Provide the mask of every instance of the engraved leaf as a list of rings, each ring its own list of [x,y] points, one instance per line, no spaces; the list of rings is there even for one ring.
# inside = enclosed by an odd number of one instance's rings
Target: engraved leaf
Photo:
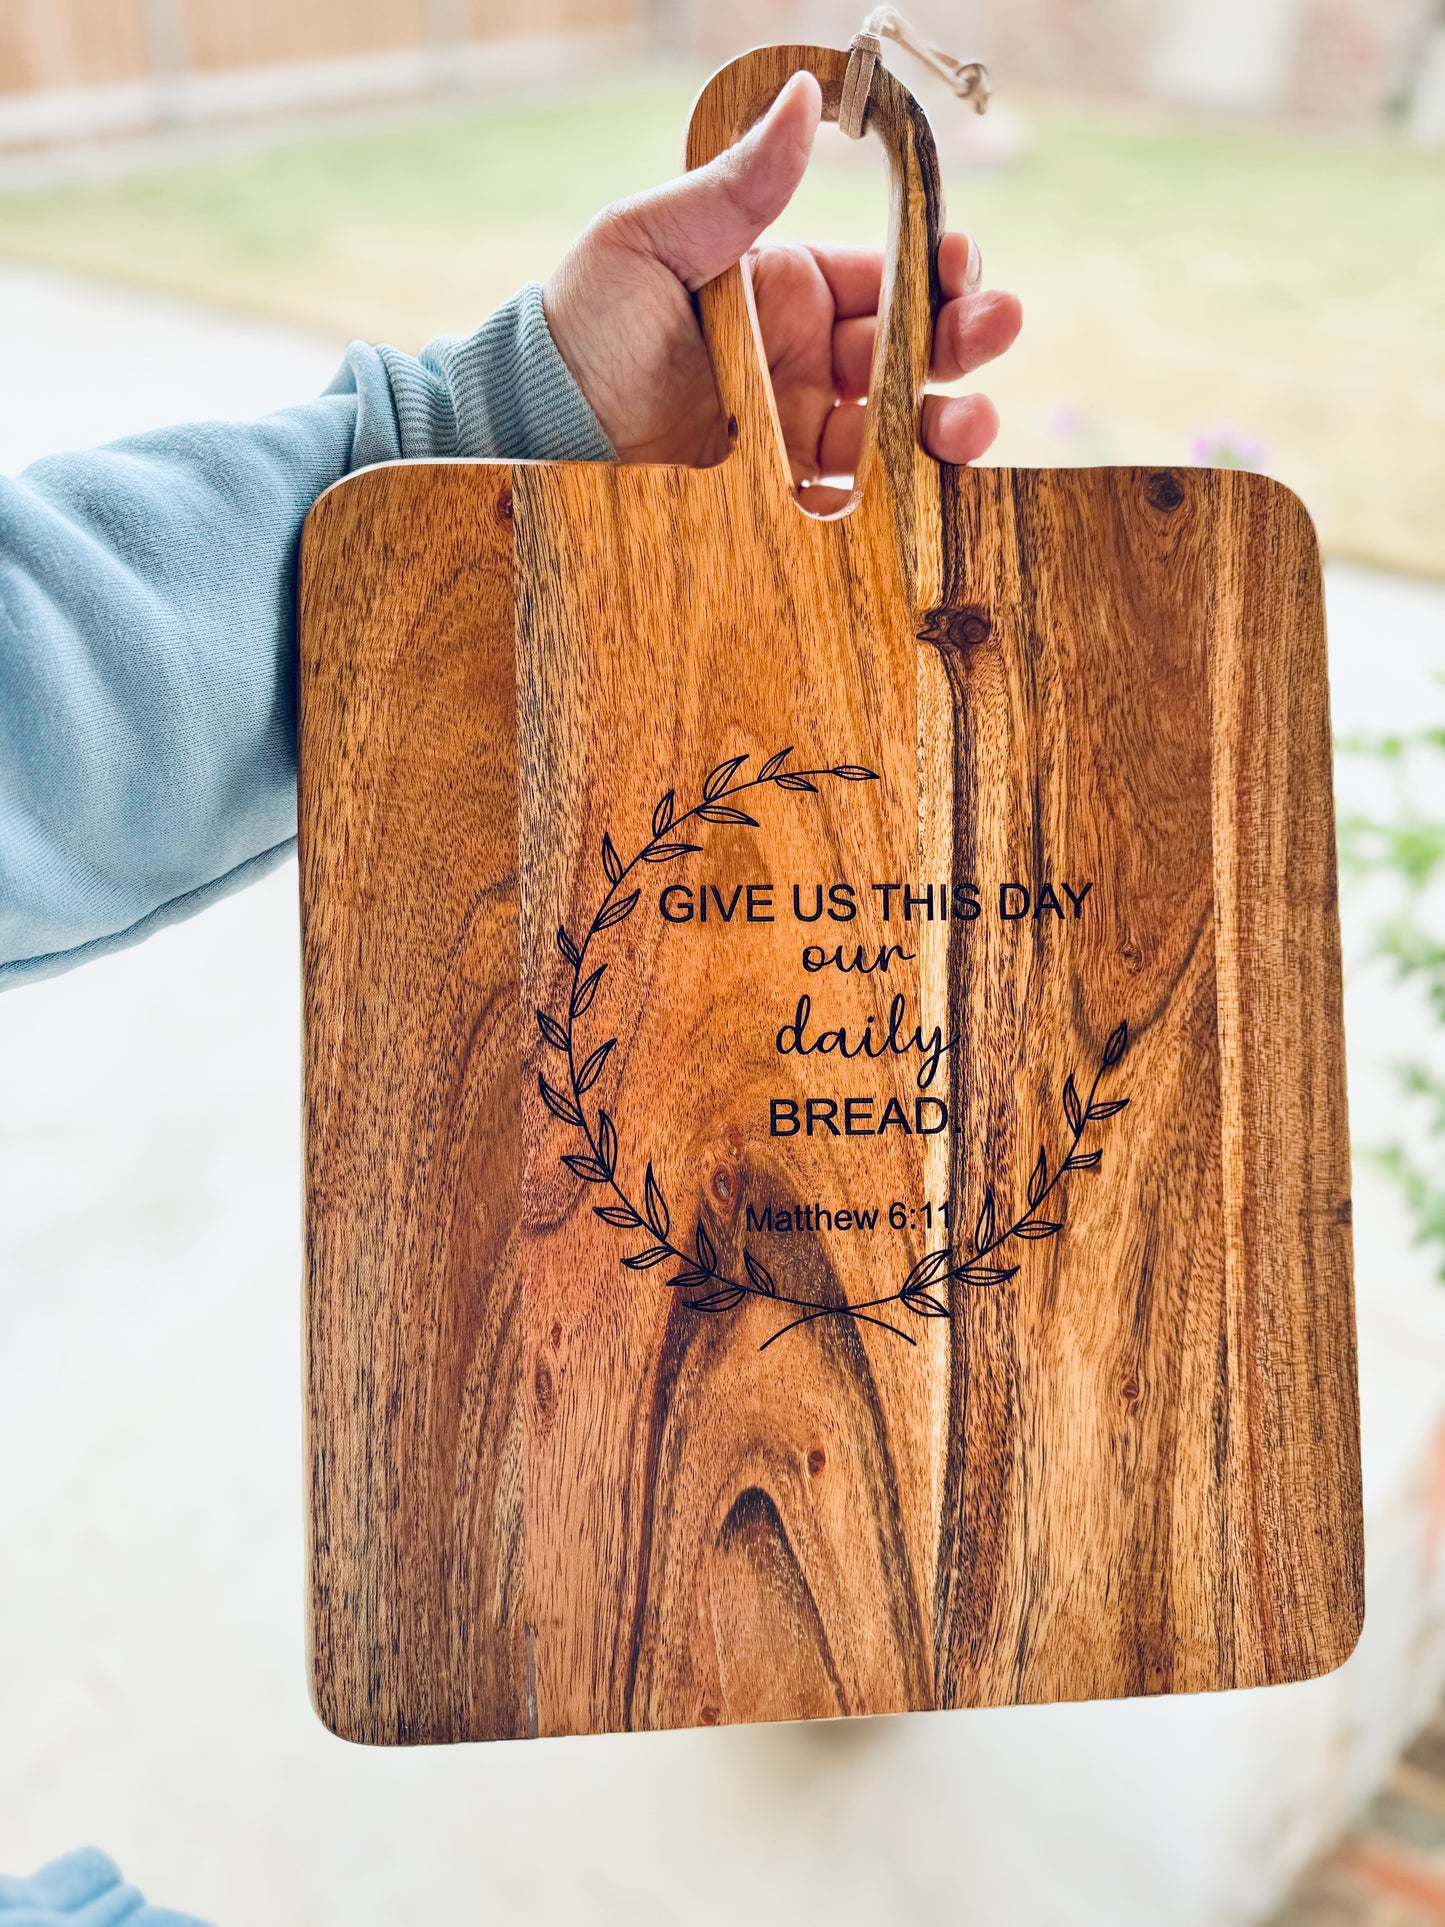
[[[671,825],[674,815],[675,793],[670,789],[659,801],[653,813],[652,826],[654,836],[662,836]]]
[[[999,1284],[1015,1275],[1020,1267],[992,1267],[980,1264],[967,1264],[953,1270],[950,1275],[954,1279],[972,1286],[987,1287]]]
[[[605,964],[597,967],[578,986],[572,999],[571,1014],[574,1019],[585,1014],[592,1002],[601,978],[607,968]]]
[[[603,910],[598,916],[593,927],[595,933],[611,928],[627,918],[635,908],[641,892],[635,890],[627,895],[617,899]]]
[[[693,1266],[684,1266],[684,1269],[666,1282],[670,1288],[691,1288],[709,1281],[710,1274]]]
[[[549,1014],[539,1009],[536,1013],[540,1030],[546,1041],[557,1049],[566,1050],[568,1041],[565,1029]]]
[[[678,857],[697,852],[702,846],[684,842],[656,843],[643,852],[643,860],[650,863],[660,863],[670,861]]]
[[[746,755],[739,755],[716,766],[709,774],[704,785],[703,794],[706,801],[712,801],[725,791],[733,775],[747,759]]]
[[[1038,1158],[1030,1178],[1027,1192],[1028,1202],[1031,1208],[1039,1202],[1047,1188],[1048,1180],[1048,1169],[1045,1149],[1041,1147]]]
[[[757,819],[734,807],[715,803],[698,806],[695,813],[700,819],[709,823],[758,827]]]
[[[778,752],[767,760],[760,770],[758,780],[761,782],[769,780],[777,775],[788,757],[792,752],[792,746]]]
[[[588,1182],[606,1182],[610,1175],[609,1171],[598,1159],[582,1154],[572,1154],[563,1157],[562,1162],[579,1177]]]
[[[559,951],[574,969],[579,965],[581,954],[563,924],[558,928],[556,940]]]
[[[578,1072],[576,1080],[576,1088],[579,1095],[586,1092],[596,1081],[617,1041],[615,1037],[607,1040],[589,1055]]]
[[[602,844],[602,861],[609,882],[616,885],[623,873],[623,865],[609,833],[604,833]]]
[[[980,1251],[991,1245],[994,1239],[995,1227],[995,1206],[993,1189],[991,1185],[986,1191],[975,1229],[974,1240],[975,1250]]]
[[[1015,1235],[1030,1240],[1052,1237],[1063,1228],[1060,1221],[1035,1220],[1021,1224],[1015,1228]]]
[[[1120,1061],[1127,1047],[1128,1037],[1127,1022],[1121,1022],[1111,1034],[1106,1044],[1103,1060],[1103,1068],[1111,1068]]]
[[[951,1247],[944,1247],[925,1255],[913,1268],[900,1291],[906,1293],[938,1281],[948,1272]]]
[[[777,1288],[770,1270],[745,1250],[744,1259],[748,1276],[756,1290],[769,1297],[777,1297]]]
[[[1070,1072],[1063,1089],[1063,1105],[1068,1123],[1075,1136],[1079,1134],[1083,1127],[1083,1110],[1077,1091],[1073,1074]]]
[[[643,1222],[631,1207],[623,1204],[615,1204],[604,1206],[593,1206],[594,1213],[602,1220],[610,1225],[621,1228],[641,1228]]]
[[[1100,1121],[1116,1114],[1129,1104],[1129,1098],[1098,1102],[1090,1106],[1088,1117],[1090,1121]]]
[[[1066,1171],[1097,1168],[1101,1160],[1103,1151],[1097,1149],[1089,1152],[1078,1152],[1069,1156],[1062,1168]]]
[[[670,1217],[663,1193],[655,1178],[652,1164],[649,1160],[646,1170],[645,1187],[645,1211],[648,1224],[660,1239],[664,1239],[669,1235]]]
[[[622,1261],[627,1268],[638,1270],[648,1269],[669,1259],[673,1254],[667,1244],[657,1244],[637,1253],[624,1257]]]
[[[695,1248],[699,1264],[710,1273],[714,1270],[716,1262],[716,1248],[700,1220],[695,1231]]]
[[[604,1110],[598,1109],[598,1146],[599,1156],[605,1168],[606,1175],[610,1178],[615,1170],[617,1158],[617,1135],[615,1127],[609,1115]]]
[[[781,774],[775,780],[777,788],[793,791],[816,793],[818,786],[803,776],[794,774]]]
[[[538,1083],[541,1096],[551,1112],[565,1123],[579,1127],[584,1121],[580,1109],[565,1095],[552,1086],[544,1077],[539,1076]]]
[[[951,1315],[946,1305],[925,1290],[913,1289],[900,1294],[902,1301],[908,1309],[923,1317],[948,1319]]]
[[[746,1295],[744,1288],[736,1285],[731,1286],[702,1298],[688,1301],[689,1310],[707,1313],[720,1313],[731,1309],[738,1305]]]
[[[879,780],[877,773],[865,767],[850,765],[841,765],[833,768],[830,772],[834,777],[849,781],[864,781]]]

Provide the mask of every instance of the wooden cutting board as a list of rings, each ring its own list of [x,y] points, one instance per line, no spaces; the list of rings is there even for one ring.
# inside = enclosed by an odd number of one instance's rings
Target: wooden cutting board
[[[917,103],[880,69],[869,115],[893,166],[892,263],[861,478],[850,512],[818,521],[791,501],[742,276],[724,275],[701,301],[736,445],[715,470],[465,462],[378,467],[331,489],[310,515],[304,544],[300,762],[307,1166],[306,1364],[313,1688],[323,1720],[356,1741],[431,1742],[1198,1690],[1301,1679],[1336,1667],[1356,1642],[1363,1606],[1349,1187],[1325,649],[1317,545],[1299,501],[1268,478],[1230,471],[940,469],[916,445],[941,211],[931,139]],[[725,68],[697,103],[688,162],[707,161],[754,121],[792,71],[811,68],[836,115],[845,54],[775,47]]]

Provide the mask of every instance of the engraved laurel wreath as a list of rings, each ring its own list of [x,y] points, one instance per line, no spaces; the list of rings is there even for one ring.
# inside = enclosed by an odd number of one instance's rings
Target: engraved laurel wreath
[[[632,915],[640,901],[641,885],[629,885],[640,864],[668,864],[700,852],[702,844],[687,840],[689,825],[703,824],[758,828],[758,820],[736,805],[740,795],[772,789],[816,795],[822,781],[878,781],[877,772],[853,764],[801,771],[785,767],[792,748],[771,755],[752,777],[736,780],[748,756],[731,757],[710,770],[697,803],[681,811],[670,789],[653,809],[651,839],[626,863],[606,832],[600,846],[607,889],[580,944],[561,926],[556,944],[568,967],[565,1020],[538,1009],[540,1034],[566,1067],[560,1084],[539,1073],[539,1094],[555,1117],[584,1136],[586,1150],[561,1154],[560,1162],[582,1182],[605,1188],[608,1202],[591,1206],[598,1218],[620,1230],[646,1234],[649,1242],[620,1261],[637,1272],[669,1264],[680,1267],[665,1283],[682,1292],[689,1312],[724,1315],[750,1297],[773,1302],[786,1319],[760,1347],[763,1351],[788,1333],[820,1319],[845,1318],[875,1326],[914,1345],[912,1333],[880,1314],[892,1306],[921,1319],[951,1319],[954,1311],[941,1295],[952,1284],[991,1289],[1014,1276],[1020,1265],[996,1262],[1011,1242],[1051,1239],[1063,1229],[1061,1181],[1070,1173],[1098,1168],[1102,1152],[1081,1146],[1085,1132],[1125,1108],[1128,1097],[1098,1098],[1101,1082],[1122,1060],[1130,1039],[1123,1021],[1109,1035],[1086,1096],[1080,1096],[1072,1071],[1062,1085],[1061,1104],[1068,1135],[1052,1166],[1042,1145],[1028,1182],[1023,1213],[1001,1219],[992,1185],[985,1190],[967,1256],[953,1242],[924,1254],[895,1289],[872,1299],[830,1302],[790,1294],[744,1244],[741,1276],[729,1275],[700,1216],[693,1230],[690,1252],[674,1240],[670,1209],[650,1159],[638,1202],[619,1180],[619,1139],[613,1119],[601,1105],[590,1111],[586,1101],[618,1041],[614,1035],[580,1055],[577,1028],[592,1008],[608,966],[592,960],[597,941]]]

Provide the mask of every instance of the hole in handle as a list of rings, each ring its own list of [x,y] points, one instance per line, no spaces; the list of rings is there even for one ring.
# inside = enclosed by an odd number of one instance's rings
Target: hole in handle
[[[788,208],[757,242],[752,285],[769,366],[768,373],[801,508],[814,515],[833,515],[845,507],[852,491],[863,442],[889,215],[889,180],[886,154],[872,133],[855,142],[843,136],[835,121],[824,120],[818,130],[809,167]],[[857,257],[863,250],[874,253],[877,268],[868,271]]]

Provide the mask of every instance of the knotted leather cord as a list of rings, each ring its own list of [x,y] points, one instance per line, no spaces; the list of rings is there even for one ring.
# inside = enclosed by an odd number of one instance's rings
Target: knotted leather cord
[[[961,100],[971,101],[977,114],[985,112],[991,89],[985,66],[976,62],[963,62],[926,43],[894,7],[874,8],[850,43],[850,56],[841,95],[838,119],[839,130],[852,140],[862,138],[874,72],[880,59],[882,38],[894,39],[942,79]]]

